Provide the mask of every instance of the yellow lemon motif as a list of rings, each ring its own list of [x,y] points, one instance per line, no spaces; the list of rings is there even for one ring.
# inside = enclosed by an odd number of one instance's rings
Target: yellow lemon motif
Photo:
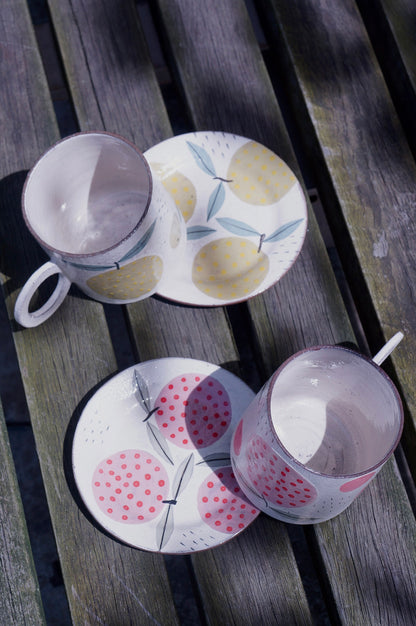
[[[192,182],[184,175],[178,171],[174,171],[173,173],[169,173],[164,165],[157,163],[152,163],[151,166],[159,177],[163,185],[172,197],[176,205],[181,212],[186,223],[190,219],[194,212],[196,204],[196,189]]]
[[[117,269],[106,271],[94,276],[87,281],[87,285],[96,293],[109,299],[120,300],[132,300],[144,296],[153,290],[160,280],[162,275],[163,267],[162,259],[156,255],[153,255],[141,258]]]
[[[247,203],[255,205],[270,205],[282,198],[296,182],[296,177],[283,160],[266,147],[253,141],[249,141],[236,151],[232,159],[227,172],[227,179],[231,180],[229,187],[234,194],[241,200]]]
[[[179,244],[181,239],[181,227],[180,216],[178,212],[175,213],[173,217],[170,233],[169,241],[172,249],[176,248]]]
[[[252,242],[246,239],[238,237],[228,237],[215,240],[205,245],[195,256],[192,269],[192,281],[197,288],[204,293],[216,299],[229,300],[244,298],[259,287],[267,275],[269,268],[269,260],[266,254],[258,251],[258,247]]]

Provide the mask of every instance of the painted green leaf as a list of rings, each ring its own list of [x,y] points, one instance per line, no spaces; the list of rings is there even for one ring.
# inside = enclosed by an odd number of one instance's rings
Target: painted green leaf
[[[289,222],[285,224],[278,229],[273,233],[264,239],[265,242],[275,242],[283,239],[287,237],[295,231],[301,222],[303,222],[303,218]]]
[[[172,534],[174,529],[173,508],[171,504],[169,504],[166,510],[156,528],[156,541],[159,550],[162,550],[163,548],[169,540]]]
[[[156,223],[156,219],[143,236],[128,253],[119,260],[119,264],[133,257],[142,251],[147,244],[151,237],[153,233]]]
[[[215,178],[216,174],[215,168],[210,156],[205,149],[191,142],[187,141],[187,144],[198,166],[206,173]]]
[[[241,221],[230,218],[217,218],[217,221],[227,230],[237,235],[244,236],[260,236],[260,233],[255,229],[249,225]]]
[[[217,231],[215,229],[201,225],[192,226],[187,228],[187,240],[196,240],[204,237],[212,233],[214,233]]]
[[[147,421],[146,426],[150,442],[157,453],[168,460],[174,466],[174,462],[171,456],[170,450],[166,440],[160,432],[154,425]]]
[[[216,215],[221,208],[224,202],[225,198],[225,191],[223,182],[220,182],[218,186],[214,190],[211,194],[209,200],[208,204],[207,217],[207,222]]]
[[[178,468],[174,479],[172,488],[173,492],[173,496],[175,500],[176,500],[186,487],[189,482],[193,472],[194,466],[194,456],[191,452],[190,456],[184,459]]]

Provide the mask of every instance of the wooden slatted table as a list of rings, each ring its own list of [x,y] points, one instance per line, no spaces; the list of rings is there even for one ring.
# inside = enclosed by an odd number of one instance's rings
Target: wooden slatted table
[[[329,238],[323,214],[314,215],[315,202],[310,202],[307,238],[297,262],[275,286],[250,301],[225,307],[195,307],[179,305],[155,297],[124,307],[105,307],[72,289],[59,311],[39,328],[21,329],[13,319],[14,301],[27,277],[45,257],[24,227],[20,211],[20,198],[26,172],[42,152],[64,133],[52,101],[53,87],[45,72],[51,60],[36,38],[26,0],[3,0],[0,9],[0,127],[3,132],[0,151],[1,271],[4,300],[15,351],[35,441],[68,604],[62,607],[62,624],[346,624],[412,624],[416,613],[416,523],[414,515],[416,319],[413,306],[416,281],[415,193],[414,128],[400,84],[405,73],[410,98],[415,98],[415,60],[406,26],[415,15],[410,2],[331,0],[261,0],[246,3],[242,0],[158,0],[147,2],[100,0],[49,0],[47,10],[76,130],[109,130],[130,139],[143,151],[179,132],[198,130],[225,131],[256,139],[285,159],[306,188],[316,189],[333,234]],[[256,391],[284,359],[303,347],[323,343],[353,342],[370,355],[398,329],[406,338],[385,366],[400,388],[406,411],[406,427],[398,453],[347,511],[327,523],[304,527],[290,526],[262,515],[243,533],[224,545],[188,556],[169,556],[133,549],[105,534],[84,510],[71,475],[71,438],[86,401],[112,374],[134,363],[169,356],[191,357],[215,363],[234,371]],[[52,624],[38,581],[21,500],[4,417],[0,412],[0,444],[2,460],[0,514],[1,527],[0,620],[2,624]],[[160,44],[166,68],[154,67],[154,41]],[[383,47],[380,33],[395,45],[390,56]],[[377,29],[368,5],[376,4]],[[393,62],[402,70],[394,75]]]

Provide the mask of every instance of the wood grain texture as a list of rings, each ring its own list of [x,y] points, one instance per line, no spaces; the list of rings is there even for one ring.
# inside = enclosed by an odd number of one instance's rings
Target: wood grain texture
[[[292,553],[288,546],[284,525],[263,515],[256,524],[249,527],[244,533],[233,540],[215,549],[203,554],[195,555],[193,561],[203,601],[208,610],[209,624],[220,624],[252,625],[257,624],[283,624],[304,625],[313,623],[309,614],[305,611],[303,593],[298,594],[302,585]],[[227,569],[237,574],[224,577],[221,569],[223,563],[228,563]],[[285,573],[291,569],[290,585]],[[223,582],[220,588],[217,583],[219,579]]]
[[[100,530],[82,505],[71,471],[71,443],[76,422],[90,395],[118,369],[102,306],[72,290],[61,309],[39,329],[23,330],[13,323],[13,305],[19,288],[44,257],[22,224],[19,202],[26,169],[59,135],[25,1],[6,0],[0,9],[0,78],[9,88],[0,92],[0,122],[4,132],[0,163],[0,206],[1,276],[56,537],[73,623],[140,624],[174,624],[178,622],[162,556],[125,547]],[[332,214],[343,217],[333,220],[345,237],[339,241],[348,263],[363,263],[363,285],[376,304],[378,324],[387,335],[400,320],[412,330],[413,229],[408,201],[413,202],[414,167],[356,7],[352,0],[322,0],[318,3],[262,0],[269,7],[280,45],[276,59],[297,97],[295,110],[306,130],[305,155],[316,163],[325,201]],[[286,357],[306,345],[355,340],[314,216],[311,211],[307,239],[297,262],[276,286],[239,308],[201,308],[176,305],[155,297],[124,308],[138,360],[174,356],[187,356],[217,363],[251,381],[265,380]],[[166,38],[172,70],[195,129],[224,130],[260,140],[284,158],[299,176],[300,170],[243,0],[214,0],[207,5],[189,0],[156,0],[157,12]],[[107,129],[127,137],[143,150],[172,135],[171,128],[132,0],[48,0],[74,106],[81,129]],[[416,534],[414,516],[393,458],[365,492],[342,516],[306,531],[326,584],[337,622],[357,625],[412,623],[415,612]],[[193,555],[192,562],[208,624],[309,624],[313,622],[285,525],[262,515],[245,533],[221,547]],[[413,340],[394,354],[394,366],[412,413]],[[24,568],[27,551],[12,554]],[[400,318],[392,314],[396,298]],[[241,328],[235,334],[230,318]],[[237,343],[246,353],[242,362]],[[13,472],[5,477],[12,486]]]
[[[130,0],[95,2],[84,0],[68,1],[48,0],[54,27],[58,37],[61,54],[80,126],[83,130],[100,129],[118,133],[134,142],[143,152],[157,141],[164,139],[171,134],[169,122],[147,48],[145,37],[140,28],[134,1]]]
[[[398,113],[403,123],[406,135],[414,155],[416,155],[416,122],[414,113],[416,106],[416,63],[414,51],[414,35],[416,27],[416,7],[412,0],[380,0],[373,2],[366,0],[358,0],[357,4],[364,19],[365,24],[381,66]]]
[[[175,356],[205,360],[225,367],[237,375],[241,373],[240,368],[239,356],[223,310],[219,308],[206,309],[200,308],[178,307],[162,300],[151,299],[128,308],[136,346],[140,360]]]
[[[225,311],[220,308],[202,309],[179,306],[153,298],[126,307],[139,359],[144,360],[176,355],[197,358],[223,365],[235,372],[239,372],[239,360]],[[284,527],[278,530],[280,544],[285,546],[286,559],[280,560],[281,553],[267,550],[270,567],[281,570],[281,581],[290,581],[285,592],[276,587],[275,592],[279,598],[277,602],[284,613],[291,614],[296,611],[304,617],[299,618],[299,623],[309,623],[310,617],[305,597],[299,577],[292,579],[296,564]],[[130,117],[135,120],[134,136],[125,125],[125,112],[120,110],[116,91],[93,88],[102,108],[111,111],[112,129],[143,145],[150,136],[154,144],[165,137],[148,127],[148,109],[139,102],[134,103]],[[230,583],[237,588],[243,576],[248,577],[254,564],[254,557],[241,566],[244,571],[236,570],[228,558],[216,550],[215,555],[216,565],[214,569],[210,564],[212,557],[201,555],[198,562],[212,574],[209,589],[204,590],[207,614],[213,616],[218,609],[217,603],[225,584]],[[231,596],[227,603],[222,606],[222,623],[239,623],[241,607]],[[95,55],[86,57],[92,82],[99,83],[102,79]],[[88,24],[79,25],[82,38],[90,36]],[[260,545],[263,533],[261,521],[254,532]],[[144,103],[151,93],[151,84],[145,94],[143,84],[140,93]],[[70,60],[74,53],[66,55],[66,65]],[[291,606],[296,596],[296,610]],[[53,10],[56,22],[57,3]],[[85,78],[85,70],[79,69],[81,75]],[[259,60],[259,51],[252,43]],[[88,88],[84,94],[88,98]]]
[[[24,624],[35,626],[46,624],[37,577],[34,565],[26,523],[22,504],[2,408],[0,403],[0,555],[0,621],[5,624]]]
[[[73,480],[71,465],[71,442],[75,424],[88,397],[105,379],[116,371],[116,363],[101,305],[83,297],[74,290],[54,317],[40,327],[29,330],[13,325],[15,342],[60,559],[72,616],[73,623],[153,624],[157,623],[176,624],[177,618],[162,557],[133,550],[116,542],[99,530],[82,505]],[[12,321],[14,301],[19,288],[44,257],[22,224],[19,204],[25,170],[57,136],[57,126],[25,4],[21,2],[2,3],[0,11],[1,42],[10,42],[7,62],[1,65],[3,85],[7,81],[8,89],[1,92],[1,109],[3,135],[1,167],[2,182],[0,238],[5,244],[2,248],[1,271],[9,316]]]
[[[380,479],[374,480],[341,516],[324,524],[317,525],[314,529],[322,557],[323,569],[326,573],[342,624],[366,625],[394,624],[399,626],[412,623],[416,609],[415,577],[416,547],[415,527],[409,515],[409,503],[394,461],[389,463],[381,471]],[[343,557],[334,559],[333,546],[337,546]],[[340,580],[349,582],[343,585],[337,584]]]
[[[170,51],[168,61],[177,78],[193,123],[196,130],[214,130],[239,134],[267,144],[281,154],[287,153],[289,166],[294,165],[293,155],[290,151],[288,137],[281,132],[282,122],[269,76],[263,61],[244,2],[227,0],[212,0],[209,11],[198,3],[187,0],[176,2],[158,0],[156,4],[167,35],[166,45]]]
[[[297,172],[297,166],[269,79],[265,77],[265,70],[243,3],[214,3],[214,7],[205,10],[191,2],[172,3],[159,1],[158,5],[169,42],[172,62],[175,66],[196,129],[212,128],[228,130],[257,139],[275,149]],[[351,340],[352,332],[319,234],[312,216],[306,244],[295,267],[298,268],[294,279],[290,270],[285,281],[248,304],[256,332],[262,336],[261,350],[275,367],[285,356],[305,345],[310,336],[331,341]],[[272,607],[265,599],[264,609],[272,622],[278,613],[281,620],[297,619],[300,623],[311,618],[293,601],[302,597],[287,591],[283,594],[279,593]],[[227,604],[221,603],[220,596],[212,606],[212,595],[204,595],[206,611],[213,623],[230,620]],[[200,577],[205,569],[212,570],[212,563],[206,564],[207,555],[194,555],[193,562]],[[260,555],[269,564],[270,553],[265,545]],[[259,606],[252,597],[250,602],[253,612],[259,611]],[[232,585],[235,577],[228,574],[227,585]],[[320,293],[321,297],[311,300],[311,293]],[[227,105],[220,108],[217,103],[224,99]],[[234,611],[242,611],[237,602]],[[239,612],[237,621],[229,623],[238,623],[242,616]],[[249,541],[246,534],[240,539]],[[254,618],[251,613],[246,623]],[[304,328],[299,322],[307,321]],[[315,305],[320,315],[315,315]]]
[[[395,376],[409,412],[403,440],[411,467],[416,471],[413,451],[416,444],[416,418],[414,361],[416,357],[415,308],[416,257],[413,245],[416,227],[412,216],[416,200],[416,166],[395,111],[358,10],[353,2],[320,2],[319,6],[300,0],[289,7],[283,2],[275,0],[266,4],[272,6],[275,23],[281,26],[276,31],[276,48],[279,59],[286,59],[286,66],[295,99],[295,111],[304,137],[308,138],[304,148],[315,170],[321,196],[327,208],[328,219],[333,227],[339,251],[373,350],[399,330],[405,333],[405,341],[391,356]]]
[[[168,35],[174,61],[195,127],[232,128],[235,132],[256,138],[273,148],[292,165],[294,158],[274,95],[269,92],[269,84],[262,81],[263,71],[248,57],[252,38],[245,17],[239,14],[239,5],[215,4],[215,10],[203,12],[189,1],[176,4],[160,0],[159,5]],[[352,332],[327,260],[322,240],[311,217],[307,241],[296,264],[275,287],[248,303],[264,370],[268,376],[290,354],[306,345],[353,340]],[[319,549],[330,555],[325,562],[338,614],[345,623],[369,623],[368,605],[372,607],[371,623],[377,623],[377,609],[381,587],[390,585],[389,574],[383,573],[383,563],[380,556],[390,532],[393,518],[385,518],[385,499],[389,501],[388,510],[393,511],[395,500],[407,502],[403,484],[399,481],[392,487],[394,469],[388,466],[377,481],[378,491],[369,490],[362,496],[366,514],[352,526],[346,514],[327,524],[329,528],[338,528],[338,535],[335,539],[330,532],[317,531]],[[396,535],[404,553],[403,560],[396,574],[404,584],[415,565],[412,545],[415,529],[413,513],[408,501],[404,508],[407,530]],[[244,101],[245,112],[255,111],[257,97],[264,107],[253,115],[233,115],[231,105],[220,110],[208,104],[213,97],[212,82],[213,73],[215,77],[215,92],[225,98]],[[399,623],[401,613],[413,610],[413,600],[404,598],[405,607],[394,601],[394,591],[391,591],[391,603],[383,607],[392,623]],[[337,93],[329,92],[325,110],[329,111],[328,126],[338,108]],[[345,561],[339,556],[354,551],[354,560],[338,571],[332,571],[329,562]],[[238,42],[235,54],[230,54],[236,32],[245,42],[243,59],[239,58]],[[379,569],[377,585],[367,585],[368,571],[377,562]],[[348,84],[356,79],[354,73],[344,62],[344,77]],[[304,17],[300,12],[291,24],[294,33],[298,32],[298,24]],[[354,621],[349,622],[348,609],[351,603],[355,603]],[[345,176],[347,169],[339,171],[334,165],[331,173],[334,177]],[[334,41],[341,25],[332,23]],[[362,542],[372,548],[367,552],[361,549]],[[204,41],[204,54],[200,54],[200,44]],[[291,13],[292,8],[285,4],[286,12]],[[303,65],[308,57],[305,49]],[[386,494],[382,500],[378,493]],[[212,78],[205,82],[206,75]]]
[[[171,53],[170,59],[181,82],[181,86],[196,129],[210,128],[229,131],[258,140],[281,156],[300,178],[300,173],[284,122],[243,2],[214,2],[211,11],[204,11],[193,2],[170,3],[160,0],[158,4],[168,36]],[[302,337],[304,322],[310,327],[320,328],[326,341],[352,341],[352,333],[332,270],[312,212],[309,210],[309,227],[305,243],[298,260],[283,279],[263,296],[248,302],[249,309],[257,309],[259,317],[263,314],[262,304],[265,296],[271,305],[266,316],[284,315],[290,336],[298,333],[299,342],[293,341],[291,347],[296,350],[304,346],[308,336]],[[281,353],[283,357],[288,356],[287,332],[281,333],[281,321],[273,334],[276,341],[286,343]],[[310,299],[311,293],[321,294],[315,303]],[[278,355],[273,366],[282,361]],[[317,332],[313,329],[313,334],[317,340]],[[318,310],[313,311],[314,303]]]
[[[357,205],[352,207],[346,221],[361,243],[365,240],[367,249],[360,259],[365,275],[378,280],[378,289],[383,288],[385,305],[391,308],[394,302],[387,302],[388,291],[393,299],[398,289],[404,302],[405,296],[399,283],[390,284],[385,275],[378,275],[375,266],[379,258],[372,254],[371,227],[381,227],[384,219],[387,237],[391,236],[401,251],[400,239],[396,238],[397,226],[392,225],[395,216],[401,219],[398,211],[384,217],[368,195],[359,205],[356,195],[381,172],[386,176],[386,169],[371,163],[371,158],[366,152],[366,142],[361,143],[366,126],[358,121],[365,113],[357,94],[353,95],[358,86],[369,93],[386,96],[388,102],[378,101],[379,108],[392,109],[381,80],[380,71],[370,60],[374,61],[357,14],[350,3],[337,12],[332,4],[320,2],[321,15],[307,3],[298,3],[289,10],[284,3],[273,2],[274,16],[279,22],[283,41],[290,43],[290,59],[293,64],[290,84],[301,82],[306,97],[304,113],[310,114],[319,143],[317,147],[326,158],[327,186],[333,185],[347,202],[355,195]],[[313,530],[340,620],[346,624],[407,623],[402,617],[411,615],[414,610],[415,526],[414,516],[393,459],[383,470],[374,482],[345,513]],[[385,565],[387,553],[398,549],[399,545],[400,555],[393,584],[391,573]],[[401,170],[405,179],[414,169],[403,145],[396,149],[406,157]],[[331,52],[321,53],[318,71],[314,64],[316,47],[324,46],[332,44]],[[404,358],[403,369],[405,380],[413,376],[408,353],[397,357]],[[396,145],[394,132],[387,133],[379,142]],[[396,524],[394,512],[397,508],[406,521]],[[346,41],[342,36],[345,30],[345,39],[354,45],[354,54],[348,54]],[[357,58],[367,59],[361,66],[362,73],[354,65]],[[318,35],[317,30],[327,23],[328,30]],[[360,32],[364,40],[358,46],[358,36]],[[336,204],[332,203],[330,212],[335,213]],[[390,246],[388,259],[395,254]],[[393,275],[401,270],[392,266]],[[363,151],[370,162],[365,165]],[[405,593],[397,593],[400,588],[407,589]],[[336,559],[337,552],[346,556]],[[359,160],[361,170],[355,169]],[[396,121],[391,122],[397,131]],[[372,176],[364,176],[367,170]]]

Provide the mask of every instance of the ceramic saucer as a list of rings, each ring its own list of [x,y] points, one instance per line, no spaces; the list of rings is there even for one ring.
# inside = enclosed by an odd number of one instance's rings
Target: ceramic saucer
[[[252,390],[236,376],[216,365],[188,358],[166,358],[138,364],[116,375],[101,387],[88,402],[77,425],[73,442],[73,471],[77,486],[86,507],[104,529],[127,544],[149,551],[171,553],[189,553],[206,549],[221,544],[244,530],[260,513],[246,498],[235,480],[229,457],[231,437],[239,418],[254,396]]]
[[[174,301],[193,305],[216,306],[243,301],[264,291],[277,282],[296,260],[304,241],[307,224],[307,206],[301,186],[293,173],[283,161],[266,147],[252,140],[231,134],[218,132],[196,132],[173,137],[149,149],[145,154],[154,174],[160,178],[164,186],[173,197],[185,220],[187,228],[187,241],[185,253],[170,272],[167,280],[158,287],[158,295]]]

